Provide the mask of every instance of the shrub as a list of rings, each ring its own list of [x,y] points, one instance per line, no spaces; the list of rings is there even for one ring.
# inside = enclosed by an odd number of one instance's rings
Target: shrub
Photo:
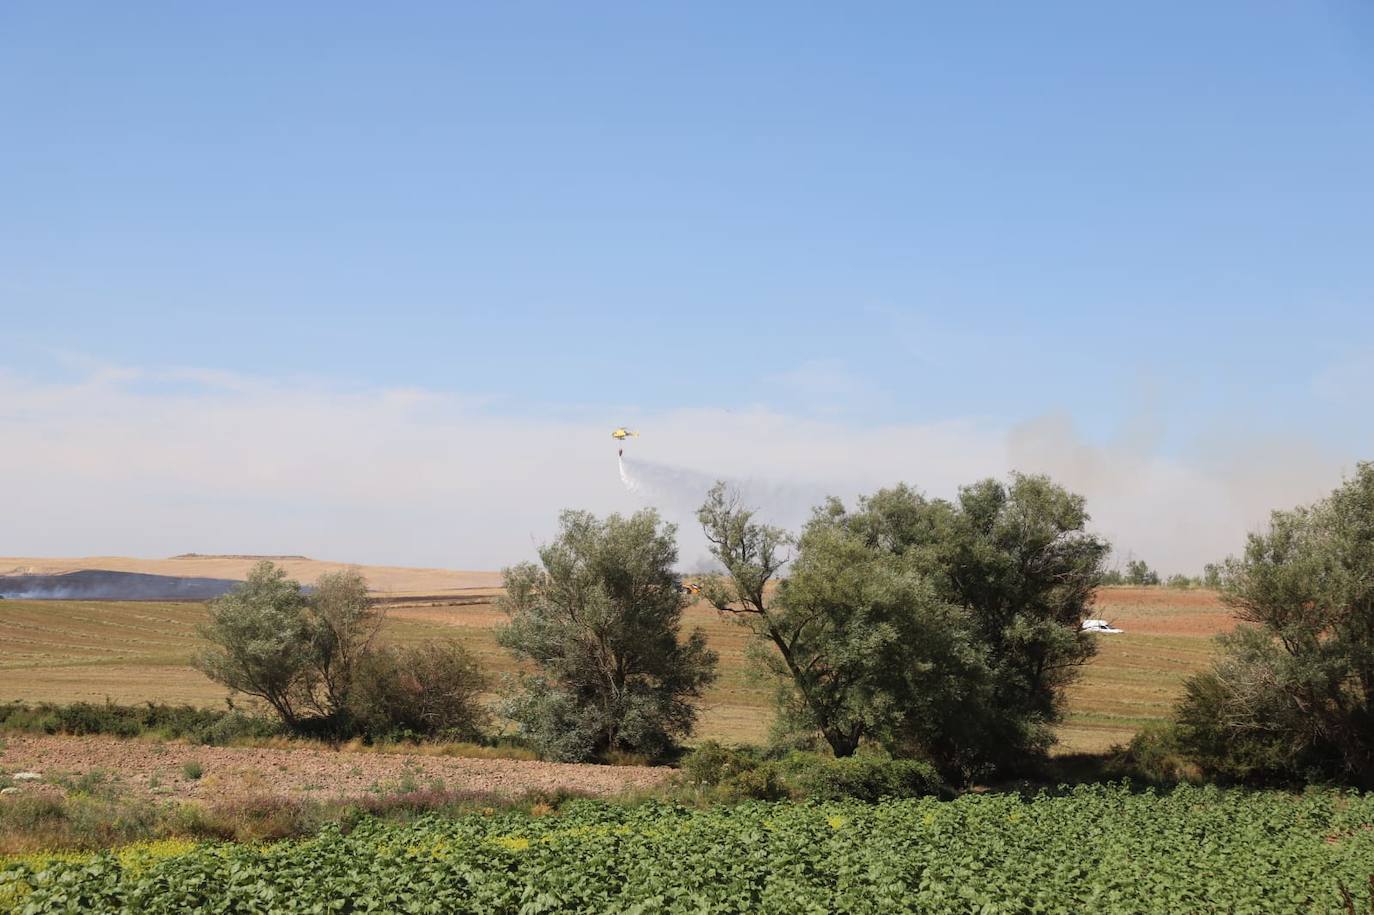
[[[199,708],[187,705],[174,706],[150,702],[139,706],[118,705],[107,701],[102,704],[79,702],[66,705],[43,703],[32,706],[15,703],[0,704],[0,730],[35,733],[81,735],[102,734],[123,737],[153,735],[169,739],[185,739],[194,743],[222,744],[239,737],[267,737],[281,733],[281,726],[271,720],[234,711]]]
[[[782,760],[766,760],[756,750],[728,748],[708,742],[683,760],[681,780],[696,791],[705,789],[711,800],[732,801],[746,799],[775,800],[789,797],[822,800],[855,799],[873,803],[885,797],[896,798],[941,795],[945,789],[936,770],[929,762],[911,759],[893,759],[879,752],[863,752],[851,757],[838,758],[805,752],[792,752]]]
[[[182,770],[184,777],[189,780],[199,780],[203,773],[203,766],[198,762],[193,760],[184,763]]]
[[[752,748],[737,748],[727,747],[715,741],[706,741],[685,757],[681,764],[681,776],[690,784],[709,786],[719,785],[728,779],[759,767],[764,761],[761,754]]]
[[[1197,766],[1192,763],[1180,741],[1177,726],[1170,722],[1156,722],[1145,727],[1135,735],[1127,747],[1115,753],[1109,764],[1111,771],[1158,784],[1168,784],[1197,780],[1199,773]]]
[[[348,711],[353,728],[371,739],[418,737],[463,741],[480,739],[490,717],[480,698],[490,684],[476,659],[457,640],[442,640],[407,647],[378,649],[369,653],[359,665],[351,686]]]
[[[942,790],[941,780],[934,767],[927,762],[911,759],[893,759],[875,755],[858,755],[842,758],[832,758],[808,754],[792,754],[783,764],[789,780],[803,796],[819,800],[836,800],[851,798],[872,803],[884,798],[901,798],[939,795]]]

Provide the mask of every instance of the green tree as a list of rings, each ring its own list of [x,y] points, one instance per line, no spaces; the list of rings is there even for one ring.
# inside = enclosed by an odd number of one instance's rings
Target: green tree
[[[1209,589],[1218,590],[1222,587],[1222,577],[1223,571],[1222,566],[1216,563],[1206,563],[1204,567],[1202,579],[1202,586]]]
[[[585,512],[569,511],[561,515],[559,537],[539,550],[540,564],[526,563],[505,570],[503,606],[512,621],[497,634],[499,643],[536,668],[505,704],[505,711],[546,755],[558,759],[587,759],[617,750],[659,757],[671,749],[676,740],[693,732],[697,711],[694,703],[715,677],[716,658],[699,629],[680,641],[681,615],[688,602],[672,569],[677,559],[674,526],[663,524],[654,511],[641,511],[627,519],[615,514],[602,521]]]
[[[209,619],[198,630],[210,646],[195,657],[193,664],[210,678],[228,688],[267,701],[288,727],[297,729],[314,704],[313,695],[318,679],[318,668],[311,643],[315,628],[307,598],[298,582],[288,579],[284,570],[267,561],[255,564],[246,581],[228,594],[208,604]]]
[[[930,734],[926,722],[945,719],[959,699],[967,700],[978,686],[979,659],[969,643],[967,615],[938,598],[929,580],[855,534],[841,504],[833,500],[814,517],[795,544],[783,531],[760,522],[722,482],[712,489],[698,515],[715,556],[726,572],[703,581],[703,594],[715,606],[749,628],[767,649],[759,654],[782,684],[779,696],[784,725],[821,734],[837,758],[851,756],[865,738],[891,744],[901,735]],[[791,545],[797,549],[786,580],[773,586]]]
[[[350,569],[320,575],[309,598],[310,617],[309,652],[319,689],[310,691],[312,708],[324,718],[338,717],[348,708],[350,691],[360,665],[371,650],[385,616],[368,593],[367,582],[360,572]]]
[[[208,605],[208,619],[199,632],[209,645],[193,661],[204,674],[234,691],[261,698],[275,710],[287,728],[341,736],[354,726],[348,719],[349,694],[360,666],[369,655],[384,617],[368,594],[367,583],[361,574],[352,570],[323,574],[310,594],[270,561],[256,564],[245,582]]]
[[[1374,464],[1361,463],[1354,474],[1327,498],[1311,506],[1272,513],[1268,530],[1250,535],[1243,555],[1226,562],[1223,598],[1246,624],[1223,639],[1214,668],[1190,679],[1177,712],[1180,742],[1206,770],[1239,777],[1334,778],[1363,785],[1374,784],[1374,579]]]
[[[1151,569],[1144,560],[1132,560],[1127,563],[1125,579],[1127,584],[1135,586],[1156,586],[1160,584],[1160,578],[1157,572]]]
[[[990,479],[962,488],[954,502],[927,498],[905,484],[881,491],[864,500],[846,524],[867,542],[902,558],[910,569],[931,581],[936,597],[967,612],[975,643],[986,659],[992,681],[988,718],[952,721],[969,729],[963,737],[969,753],[1002,766],[1044,751],[1053,741],[1053,727],[1062,717],[1065,689],[1096,651],[1096,640],[1079,630],[1102,576],[1102,565],[1111,547],[1085,530],[1089,519],[1083,499],[1042,476],[1014,474],[1008,483]]]

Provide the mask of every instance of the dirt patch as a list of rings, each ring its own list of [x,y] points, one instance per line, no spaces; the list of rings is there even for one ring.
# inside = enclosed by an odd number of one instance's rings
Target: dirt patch
[[[662,767],[600,766],[497,759],[468,759],[401,753],[354,752],[313,748],[270,749],[209,747],[108,738],[11,735],[0,753],[0,769],[7,771],[28,770],[42,773],[46,783],[77,779],[90,773],[101,773],[133,792],[204,802],[267,794],[327,799],[399,790],[403,786],[442,787],[447,790],[480,792],[514,797],[534,792],[570,791],[606,797],[661,785],[673,770]]]

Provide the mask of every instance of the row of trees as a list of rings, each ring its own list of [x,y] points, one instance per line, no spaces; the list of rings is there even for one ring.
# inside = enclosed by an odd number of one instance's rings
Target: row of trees
[[[1085,530],[1084,501],[1042,477],[1014,476],[1008,483],[987,480],[965,488],[954,501],[928,499],[906,485],[880,491],[851,508],[834,499],[819,507],[798,536],[763,523],[722,484],[712,489],[698,515],[721,571],[701,582],[705,598],[754,634],[758,657],[778,677],[778,737],[803,742],[818,734],[837,758],[852,755],[863,742],[879,743],[896,755],[927,757],[948,777],[963,779],[1012,766],[1045,752],[1062,712],[1064,688],[1094,651],[1094,641],[1077,630],[1109,549]],[[548,759],[579,760],[624,753],[661,758],[694,729],[699,701],[716,676],[717,658],[700,631],[682,633],[682,613],[692,600],[676,578],[676,530],[650,510],[626,518],[565,511],[557,538],[539,550],[539,561],[506,569],[503,605],[511,621],[497,636],[526,670],[501,688],[500,714]],[[196,660],[200,670],[234,690],[261,697],[294,731],[327,735],[409,733],[473,736],[487,723],[478,698],[490,685],[461,646],[439,642],[411,649],[378,645],[381,616],[357,573],[324,575],[309,593],[270,564],[261,564],[240,589],[213,604],[204,634],[211,647]]]
[[[1164,579],[1144,561],[1136,559],[1127,561],[1125,569],[1111,569],[1104,572],[1101,584],[1112,586],[1126,585],[1140,587],[1147,587],[1163,585],[1176,589],[1202,588],[1217,589],[1221,586],[1222,566],[1216,563],[1207,563],[1201,576],[1173,574]]]
[[[780,737],[795,739],[818,733],[837,757],[849,756],[865,741],[881,744],[895,754],[928,758],[948,777],[965,779],[1031,759],[1047,750],[1062,712],[1064,688],[1094,651],[1094,641],[1078,631],[1109,546],[1085,531],[1084,501],[1042,477],[1014,476],[1008,484],[990,480],[966,487],[954,502],[927,498],[907,486],[880,491],[851,509],[834,499],[819,507],[799,537],[761,522],[724,484],[714,487],[698,516],[722,571],[701,582],[707,600],[753,633],[760,658],[778,678]],[[506,570],[506,605],[513,621],[499,640],[534,667],[504,710],[548,756],[579,759],[616,750],[655,755],[692,730],[701,693],[714,677],[715,658],[699,631],[680,637],[681,612],[689,602],[674,578],[674,529],[648,511],[601,521],[578,511],[563,514],[560,536],[540,552],[540,562]]]
[[[1062,716],[1065,688],[1094,652],[1095,642],[1078,629],[1102,576],[1109,545],[1086,531],[1085,503],[1044,477],[1016,475],[966,486],[954,500],[928,499],[906,485],[880,491],[850,507],[830,499],[797,535],[763,523],[723,484],[712,489],[697,515],[721,570],[701,581],[705,599],[751,632],[759,659],[777,677],[779,740],[822,739],[837,758],[851,755],[865,742],[933,762],[945,778],[960,781],[1014,769],[1043,755]],[[1206,772],[1233,778],[1330,779],[1374,786],[1374,464],[1361,464],[1353,477],[1315,506],[1273,513],[1268,531],[1251,535],[1243,555],[1207,572],[1245,624],[1223,639],[1213,668],[1190,679],[1164,744]],[[660,758],[693,729],[702,693],[714,679],[717,659],[700,631],[682,634],[682,613],[691,600],[675,576],[675,529],[649,510],[627,518],[566,511],[557,538],[539,551],[539,561],[506,569],[504,604],[511,620],[498,639],[527,669],[503,687],[502,715],[547,757],[576,761],[625,752]],[[303,733],[477,737],[490,723],[480,698],[492,685],[469,654],[451,640],[407,648],[377,644],[382,617],[357,572],[324,575],[310,592],[266,562],[238,590],[213,604],[204,634],[210,646],[195,663],[214,680],[268,702],[288,727]]]

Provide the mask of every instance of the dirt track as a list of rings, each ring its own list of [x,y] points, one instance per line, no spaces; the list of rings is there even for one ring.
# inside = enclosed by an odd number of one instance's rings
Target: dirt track
[[[581,765],[498,759],[473,759],[398,753],[353,752],[311,748],[289,749],[223,748],[109,738],[7,735],[0,756],[0,771],[39,771],[47,784],[97,771],[128,790],[170,797],[205,801],[264,794],[330,798],[398,790],[405,785],[426,788],[439,786],[452,791],[475,791],[509,796],[563,790],[605,796],[656,786],[670,775],[670,768]],[[186,778],[184,765],[194,762],[203,769],[200,779]]]

